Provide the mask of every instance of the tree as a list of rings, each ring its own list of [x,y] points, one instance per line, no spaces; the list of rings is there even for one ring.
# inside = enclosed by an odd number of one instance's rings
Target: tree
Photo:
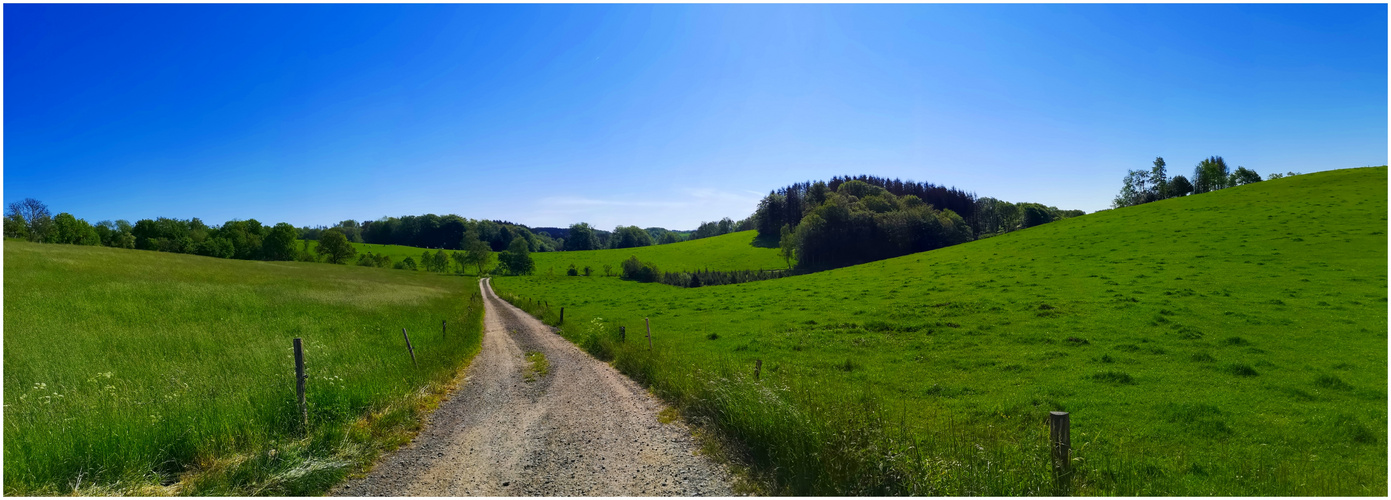
[[[262,257],[267,260],[278,261],[291,261],[296,257],[295,243],[297,235],[297,231],[291,224],[282,222],[275,225],[262,241]]]
[[[519,238],[512,241],[507,250],[499,253],[500,271],[510,274],[517,275],[530,275],[534,270],[534,262],[529,254],[529,249],[524,240]]]
[[[1123,186],[1120,192],[1113,200],[1112,204],[1113,208],[1118,208],[1140,204],[1146,201],[1148,191],[1150,187],[1150,172],[1142,170],[1129,170],[1123,181]],[[1028,212],[1026,208],[1025,213],[1026,221]],[[1025,227],[1031,226],[1026,222]]]
[[[795,258],[796,244],[795,234],[790,225],[784,224],[780,232],[779,251],[779,255],[784,258],[789,270],[793,267],[792,262]]]
[[[1236,171],[1231,174],[1229,182],[1229,186],[1236,186],[1254,183],[1262,180],[1260,175],[1253,170],[1248,169],[1239,166]]]
[[[1051,214],[1043,206],[1033,203],[1029,203],[1024,207],[1023,214],[1023,228],[1032,227],[1051,222],[1052,218]]]
[[[1178,175],[1173,177],[1169,182],[1169,194],[1174,197],[1184,196],[1193,192],[1193,186],[1185,176]]]
[[[1200,194],[1226,188],[1230,180],[1230,173],[1224,160],[1217,155],[1203,160],[1196,166],[1192,182],[1195,194]]]
[[[636,226],[617,226],[610,241],[610,248],[628,248],[653,245],[654,241],[648,232]]]
[[[661,278],[661,273],[655,264],[642,262],[635,256],[632,256],[621,263],[622,273],[622,278],[643,282],[654,282]]]
[[[430,258],[434,272],[447,273],[449,270],[449,259],[446,253],[442,249],[438,249]]]
[[[612,265],[610,264],[604,264],[603,268],[604,270],[604,275],[607,277],[612,276]]]
[[[482,276],[484,267],[488,264],[491,256],[491,250],[490,246],[479,238],[477,231],[467,231],[462,239],[461,246],[466,253],[465,262],[475,267],[477,271],[477,276]],[[525,246],[525,240],[521,241]],[[514,242],[519,241],[514,238]]]
[[[96,231],[86,221],[79,219],[68,213],[64,212],[53,218],[51,227],[47,234],[45,241],[49,243],[90,245],[96,245],[100,243],[100,238]]]
[[[569,233],[564,242],[564,249],[568,251],[583,250],[590,250],[602,248],[595,230],[588,223],[578,223],[570,226]]]
[[[356,248],[350,243],[345,235],[339,229],[330,229],[321,233],[318,245],[316,251],[320,256],[326,258],[328,262],[336,264],[344,264],[357,254]]]
[[[27,239],[29,234],[28,226],[22,216],[17,213],[12,213],[5,216],[4,223],[4,238],[18,238]]]
[[[1169,192],[1166,164],[1162,157],[1156,157],[1153,163],[1153,166],[1149,176],[1149,182],[1152,187],[1153,199],[1148,201],[1153,201],[1170,197]]]
[[[52,217],[47,206],[38,200],[31,198],[26,198],[22,201],[9,203],[7,216],[18,216],[17,220],[24,220],[27,227],[27,236],[30,241],[42,242],[46,240],[48,232],[52,224]]]

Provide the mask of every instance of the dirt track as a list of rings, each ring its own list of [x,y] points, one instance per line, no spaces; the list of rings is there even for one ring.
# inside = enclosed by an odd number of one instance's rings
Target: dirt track
[[[435,411],[426,427],[412,443],[383,459],[366,477],[350,481],[333,490],[336,495],[443,496],[477,495],[492,496],[683,496],[732,494],[728,471],[699,455],[688,430],[679,424],[659,424],[656,414],[662,407],[639,386],[552,332],[550,328],[497,297],[486,280],[480,283],[486,304],[485,329],[481,351],[470,365],[464,385]],[[535,351],[543,352],[550,364],[550,373],[531,382],[523,380],[524,354]]]

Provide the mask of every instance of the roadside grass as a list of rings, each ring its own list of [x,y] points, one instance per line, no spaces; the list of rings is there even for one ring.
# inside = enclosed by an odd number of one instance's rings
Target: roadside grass
[[[479,347],[483,308],[475,279],[406,274],[391,270],[288,262],[249,262],[187,255],[67,245],[46,245],[7,240],[4,246],[4,491],[6,495],[111,494],[313,495],[321,493],[383,452],[409,441],[426,411],[434,407]],[[304,338],[310,432],[304,433],[296,400],[291,339]],[[420,368],[413,368],[400,329],[409,330]],[[449,320],[448,338],[441,338],[441,320]]]
[[[738,443],[772,493],[998,495],[1036,494],[1230,496],[1235,495],[1387,495],[1387,168],[1379,167],[1315,173],[1079,217],[939,250],[818,273],[756,283],[688,289],[594,277],[498,277],[492,283],[500,296],[555,325],[560,307],[567,308],[561,334],[673,402],[688,419]],[[1074,474],[1063,488],[1054,482],[1049,468],[1046,417],[1048,410],[1071,411]],[[651,318],[653,348],[646,346],[643,317]],[[761,381],[751,375],[757,359],[763,360]],[[627,342],[618,341],[618,326],[627,326]]]

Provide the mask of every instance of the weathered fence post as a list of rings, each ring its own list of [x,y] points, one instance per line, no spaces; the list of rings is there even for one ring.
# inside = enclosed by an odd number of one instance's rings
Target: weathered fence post
[[[1049,415],[1051,450],[1051,455],[1054,474],[1060,488],[1065,488],[1070,475],[1070,417],[1069,412],[1051,411]]]
[[[761,359],[756,359],[755,372],[754,370],[755,380],[759,380],[760,378],[761,367],[762,363]]]
[[[447,338],[447,320],[442,320],[442,339]]]
[[[560,311],[560,315],[559,324],[563,324],[564,320],[564,307],[561,307]]]
[[[620,326],[620,341],[625,341],[626,337],[626,329],[624,326]]]
[[[648,318],[644,318],[645,323],[646,325],[647,339],[649,342],[649,351],[652,347],[651,332],[650,327],[650,322]]]
[[[407,331],[404,327],[402,330],[409,353],[412,360],[413,366],[418,367],[411,343],[408,336]]]
[[[302,338],[294,338],[293,343],[294,357],[296,376],[296,388],[299,407],[301,414],[303,427],[306,434],[308,433],[308,427],[306,397],[306,378],[303,359]]]

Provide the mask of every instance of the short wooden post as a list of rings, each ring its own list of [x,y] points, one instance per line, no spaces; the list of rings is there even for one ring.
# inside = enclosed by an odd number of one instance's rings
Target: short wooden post
[[[296,376],[296,388],[299,407],[301,414],[303,427],[306,435],[308,431],[308,423],[306,399],[306,378],[304,366],[302,342],[302,338],[294,338],[293,343],[294,357]]]
[[[650,327],[650,322],[648,318],[644,318],[645,323],[646,325],[647,339],[649,342],[649,351],[652,347],[651,332]]]
[[[620,326],[620,341],[625,341],[626,337],[626,329],[624,326]]]
[[[563,324],[564,320],[564,307],[561,307],[560,312],[559,324]]]
[[[418,367],[411,343],[408,336],[407,331],[404,327],[402,330],[410,356],[412,360],[413,366]]]
[[[755,377],[755,380],[759,380],[760,378],[761,367],[762,363],[761,359],[756,359],[755,369],[754,373]]]
[[[442,339],[447,337],[447,320],[442,320]]]
[[[1060,486],[1064,485],[1070,470],[1070,417],[1069,412],[1051,411],[1049,417],[1051,449],[1051,455],[1055,477],[1059,482]]]

